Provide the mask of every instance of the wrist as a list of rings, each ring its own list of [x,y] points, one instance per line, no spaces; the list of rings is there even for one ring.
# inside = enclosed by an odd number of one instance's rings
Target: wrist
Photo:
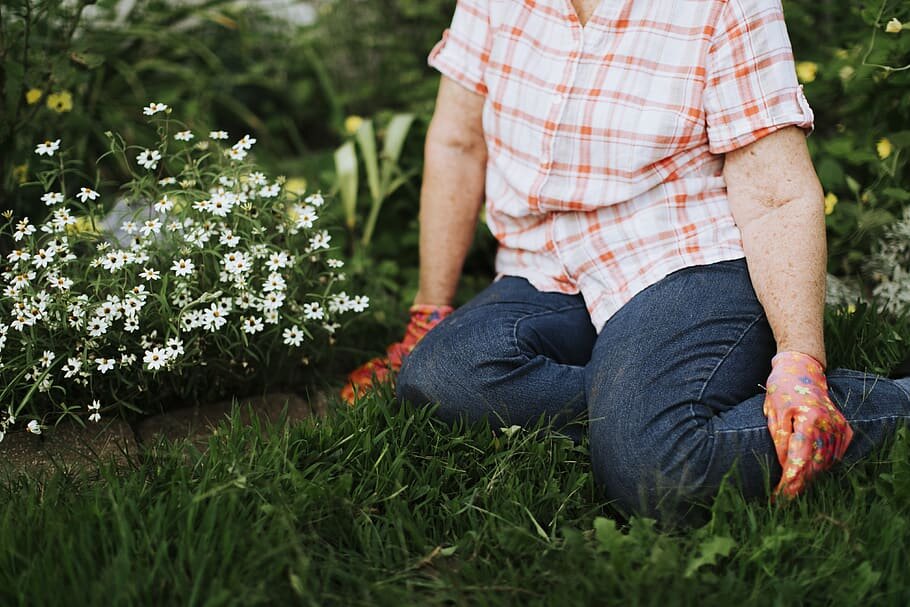
[[[820,373],[824,373],[826,368],[826,362],[824,358],[820,359],[813,355],[802,351],[794,350],[778,350],[777,354],[772,358],[771,362],[772,368],[780,364],[787,363],[795,364],[815,370]]]

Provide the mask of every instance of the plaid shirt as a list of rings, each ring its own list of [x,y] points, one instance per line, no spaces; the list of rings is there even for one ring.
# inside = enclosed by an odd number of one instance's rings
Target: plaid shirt
[[[482,119],[488,154],[486,184],[486,221],[499,243],[496,261],[497,274],[524,277],[539,290],[582,294],[597,330],[633,295],[675,270],[744,256],[740,234],[729,209],[722,172],[724,153],[746,145],[787,124],[811,130],[814,118],[796,78],[791,48],[779,0],[603,0],[583,28],[570,0],[458,0],[453,21],[429,55],[428,63],[463,86],[485,97]]]

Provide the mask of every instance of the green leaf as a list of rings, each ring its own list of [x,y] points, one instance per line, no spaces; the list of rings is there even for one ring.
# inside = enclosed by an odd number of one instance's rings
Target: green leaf
[[[632,541],[618,529],[614,520],[603,517],[597,517],[594,521],[594,529],[599,551],[613,553],[621,553],[625,546]]]
[[[379,200],[381,204],[382,194],[379,173],[379,163],[377,154],[374,130],[373,125],[371,120],[364,120],[356,132],[355,137],[362,153],[372,202],[375,206]]]
[[[708,565],[715,565],[719,558],[728,557],[736,545],[735,541],[731,538],[724,536],[713,536],[702,543],[699,549],[699,554],[691,559],[683,576],[690,579],[701,567]]]
[[[346,227],[352,230],[357,224],[356,207],[358,184],[358,170],[356,152],[353,142],[348,141],[337,149],[334,155],[336,174],[342,206],[344,210]]]

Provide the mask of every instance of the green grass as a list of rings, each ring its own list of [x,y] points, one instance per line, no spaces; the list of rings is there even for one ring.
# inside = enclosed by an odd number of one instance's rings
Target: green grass
[[[0,478],[0,604],[144,605],[547,605],[615,604],[628,605],[725,604],[748,605],[910,604],[910,432],[905,431],[878,455],[849,470],[838,469],[817,482],[808,495],[782,508],[763,501],[746,502],[732,488],[721,492],[707,525],[666,533],[644,518],[621,522],[599,497],[592,478],[587,450],[553,434],[542,437],[526,432],[496,438],[488,427],[447,428],[423,410],[400,408],[386,394],[370,398],[354,409],[339,408],[326,420],[292,426],[242,427],[236,418],[222,428],[203,454],[165,443],[147,451],[126,471],[103,470],[100,481],[58,473],[46,479]],[[856,341],[831,359],[872,355]],[[828,330],[849,328],[856,318],[833,318]],[[887,368],[902,354],[897,348],[875,362]],[[866,319],[881,325],[875,335],[890,335],[882,319]]]

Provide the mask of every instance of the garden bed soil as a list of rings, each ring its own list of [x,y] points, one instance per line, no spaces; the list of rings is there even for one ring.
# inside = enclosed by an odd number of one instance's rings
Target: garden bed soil
[[[100,466],[109,463],[119,467],[126,467],[139,455],[142,448],[152,447],[160,441],[184,441],[201,450],[205,449],[210,437],[216,433],[219,424],[232,416],[233,407],[237,406],[240,419],[243,424],[250,425],[256,420],[263,423],[278,421],[284,412],[286,422],[292,424],[314,417],[323,417],[326,412],[326,396],[319,392],[308,400],[294,393],[271,393],[264,396],[225,401],[170,411],[144,418],[132,426],[122,419],[110,419],[98,424],[82,425],[73,420],[66,420],[38,435],[23,431],[9,432],[0,444],[0,473],[8,474],[46,475],[62,469],[68,472],[86,472],[91,475],[96,474]]]

